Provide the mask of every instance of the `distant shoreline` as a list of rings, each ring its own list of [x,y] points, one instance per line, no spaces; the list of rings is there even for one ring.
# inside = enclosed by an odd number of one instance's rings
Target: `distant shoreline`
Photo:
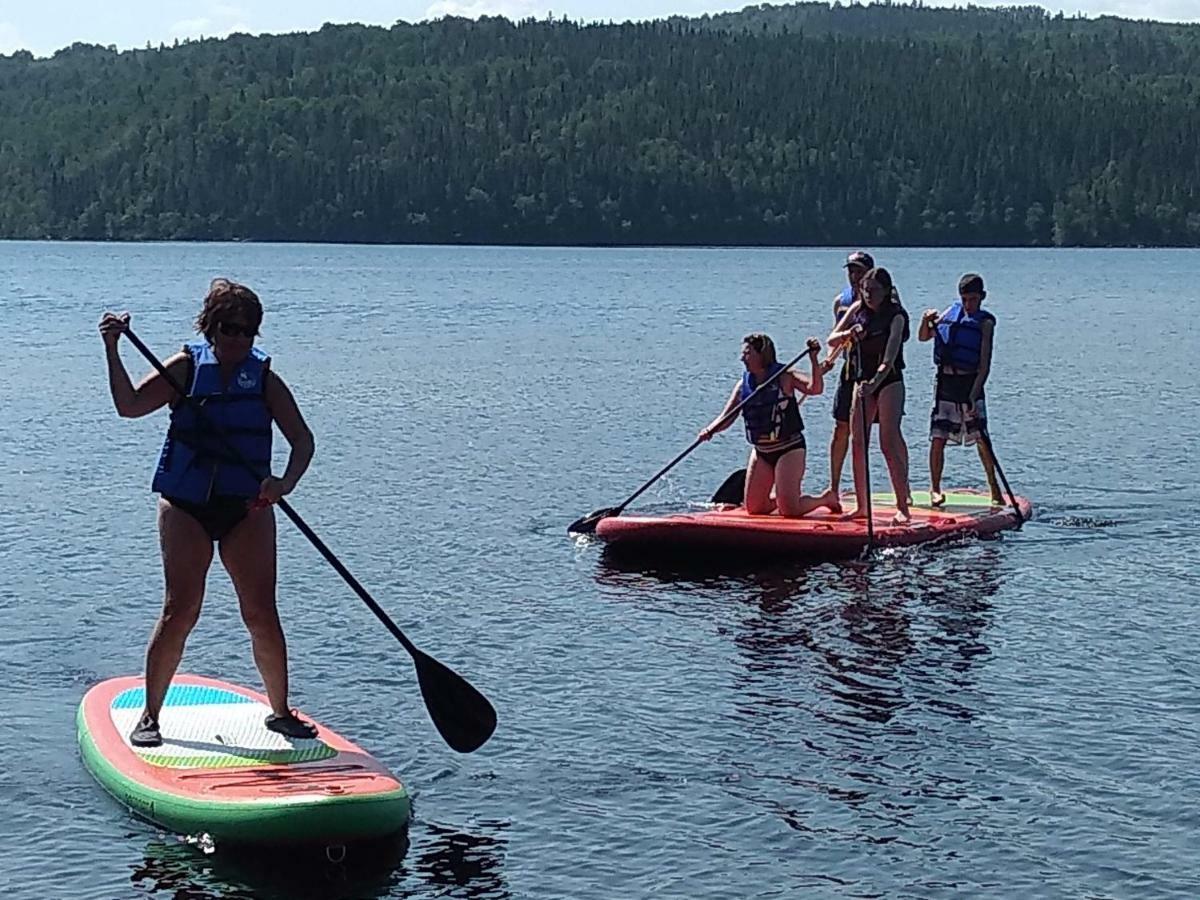
[[[52,238],[14,238],[0,237],[0,245],[22,244],[105,245],[218,245],[365,247],[400,247],[569,250],[574,249],[617,250],[702,250],[844,250],[848,247],[866,247],[872,249],[931,250],[1200,250],[1200,245],[1162,244],[1117,244],[1023,245],[1003,243],[939,244],[894,243],[875,241],[821,244],[719,243],[560,243],[482,242],[407,242],[216,238],[208,239],[114,239]]]

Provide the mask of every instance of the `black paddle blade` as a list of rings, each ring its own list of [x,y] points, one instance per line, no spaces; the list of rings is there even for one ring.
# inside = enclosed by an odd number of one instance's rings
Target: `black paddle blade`
[[[598,524],[602,519],[619,514],[621,508],[611,507],[597,510],[573,522],[567,529],[569,534],[590,534],[594,533]]]
[[[465,679],[443,664],[418,649],[412,655],[416,667],[419,685],[431,719],[447,744],[458,753],[470,753],[482,746],[494,732],[497,722],[497,715],[491,703]]]
[[[737,506],[744,504],[745,481],[746,473],[745,468],[740,468],[732,473],[722,484],[710,499],[713,504],[725,504]]]

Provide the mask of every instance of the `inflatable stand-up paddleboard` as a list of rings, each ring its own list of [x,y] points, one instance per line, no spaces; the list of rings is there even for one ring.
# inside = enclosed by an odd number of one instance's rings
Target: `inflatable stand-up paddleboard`
[[[717,551],[782,559],[831,559],[857,556],[866,548],[868,537],[866,521],[845,518],[855,510],[853,502],[844,502],[844,513],[835,515],[822,508],[802,518],[785,518],[778,515],[749,515],[743,507],[721,508],[662,516],[620,515],[600,520],[595,533],[615,551],[678,557]],[[981,536],[1016,527],[1033,514],[1030,500],[1017,497],[1020,520],[1011,505],[994,506],[988,494],[964,489],[947,490],[945,506],[932,509],[928,492],[914,492],[911,506],[912,524],[901,526],[890,524],[896,511],[894,493],[872,494],[872,519],[875,547],[907,546],[973,535]]]
[[[410,816],[410,801],[404,785],[371,755],[317,722],[316,739],[291,739],[268,730],[263,722],[271,711],[265,696],[239,686],[204,677],[179,675],[171,684],[159,719],[164,744],[153,748],[135,748],[127,741],[145,706],[144,680],[138,676],[110,679],[92,687],[83,698],[77,714],[78,736],[84,763],[102,786],[135,814],[170,831],[187,835],[207,834],[217,842],[265,844],[316,843],[341,844],[384,837],[402,831]]]

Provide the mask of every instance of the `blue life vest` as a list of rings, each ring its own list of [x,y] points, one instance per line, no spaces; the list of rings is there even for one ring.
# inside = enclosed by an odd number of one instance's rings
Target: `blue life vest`
[[[983,342],[983,324],[988,321],[995,322],[995,316],[981,308],[973,315],[967,315],[959,300],[947,312],[936,328],[933,354],[935,363],[940,366],[944,364],[964,372],[978,372]]]
[[[222,383],[220,366],[211,346],[204,340],[183,346],[191,359],[192,373],[187,395],[202,403],[204,418],[197,414],[190,403],[181,400],[172,411],[170,424],[151,489],[165,496],[202,504],[214,496],[256,497],[262,481],[270,472],[272,442],[272,418],[264,399],[264,384],[270,357],[255,346],[234,372],[227,386]],[[239,463],[209,423],[214,423],[240,453],[261,474],[253,476]]]
[[[742,412],[748,441],[755,446],[765,450],[783,447],[792,442],[803,430],[803,424],[795,396],[782,392],[778,378],[772,385],[761,392],[742,408]],[[747,370],[742,376],[739,401],[744,403],[757,387],[754,376]],[[764,381],[773,376],[785,367],[777,361],[768,368]]]
[[[848,284],[842,291],[837,300],[834,321],[835,325],[855,301],[856,299],[854,288]]]
[[[835,327],[858,298],[855,290],[848,284],[838,297],[835,315]],[[840,373],[840,380],[844,382],[853,380],[852,352],[844,352],[843,363]],[[844,329],[849,330],[856,324],[865,324],[869,318],[870,310],[864,306],[860,308],[854,317],[845,323]]]

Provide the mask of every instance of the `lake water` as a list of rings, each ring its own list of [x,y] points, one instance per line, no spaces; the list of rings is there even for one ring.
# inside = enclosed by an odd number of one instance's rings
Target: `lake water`
[[[5,346],[0,354],[0,810],[0,896],[26,898],[391,897],[528,898],[882,896],[1194,897],[1200,895],[1200,665],[1196,658],[1200,516],[1195,460],[1200,449],[1200,334],[1192,311],[1200,251],[879,250],[912,312],[949,303],[962,271],[982,271],[999,324],[988,406],[996,452],[1014,489],[1035,501],[1036,519],[1000,540],[879,554],[868,561],[721,573],[641,570],[608,562],[597,545],[568,539],[564,526],[590,509],[617,504],[686,445],[721,407],[737,374],[741,335],[765,329],[789,359],[809,335],[824,336],[845,250],[601,250],[231,245],[0,244]],[[367,865],[206,854],[131,817],[95,785],[78,758],[73,715],[85,689],[102,678],[140,672],[146,639],[160,603],[161,579],[149,482],[166,415],[123,421],[112,411],[96,323],[104,309],[131,310],[137,334],[164,356],[186,339],[210,278],[225,274],[257,288],[267,309],[263,340],[318,436],[315,461],[292,503],[421,648],[461,671],[496,703],[501,723],[492,741],[471,757],[452,754],[429,724],[405,652],[282,516],[280,604],[292,654],[293,702],[372,751],[406,780],[416,798],[407,847]],[[260,686],[227,579],[218,566],[182,669]],[[698,450],[638,502],[662,510],[704,499],[745,456],[737,428]],[[923,487],[932,378],[927,345],[908,344],[908,418],[914,486]],[[831,394],[805,403],[813,488],[826,482]],[[975,452],[950,449],[947,484],[980,484]],[[127,343],[123,355],[135,377],[147,368]]]

